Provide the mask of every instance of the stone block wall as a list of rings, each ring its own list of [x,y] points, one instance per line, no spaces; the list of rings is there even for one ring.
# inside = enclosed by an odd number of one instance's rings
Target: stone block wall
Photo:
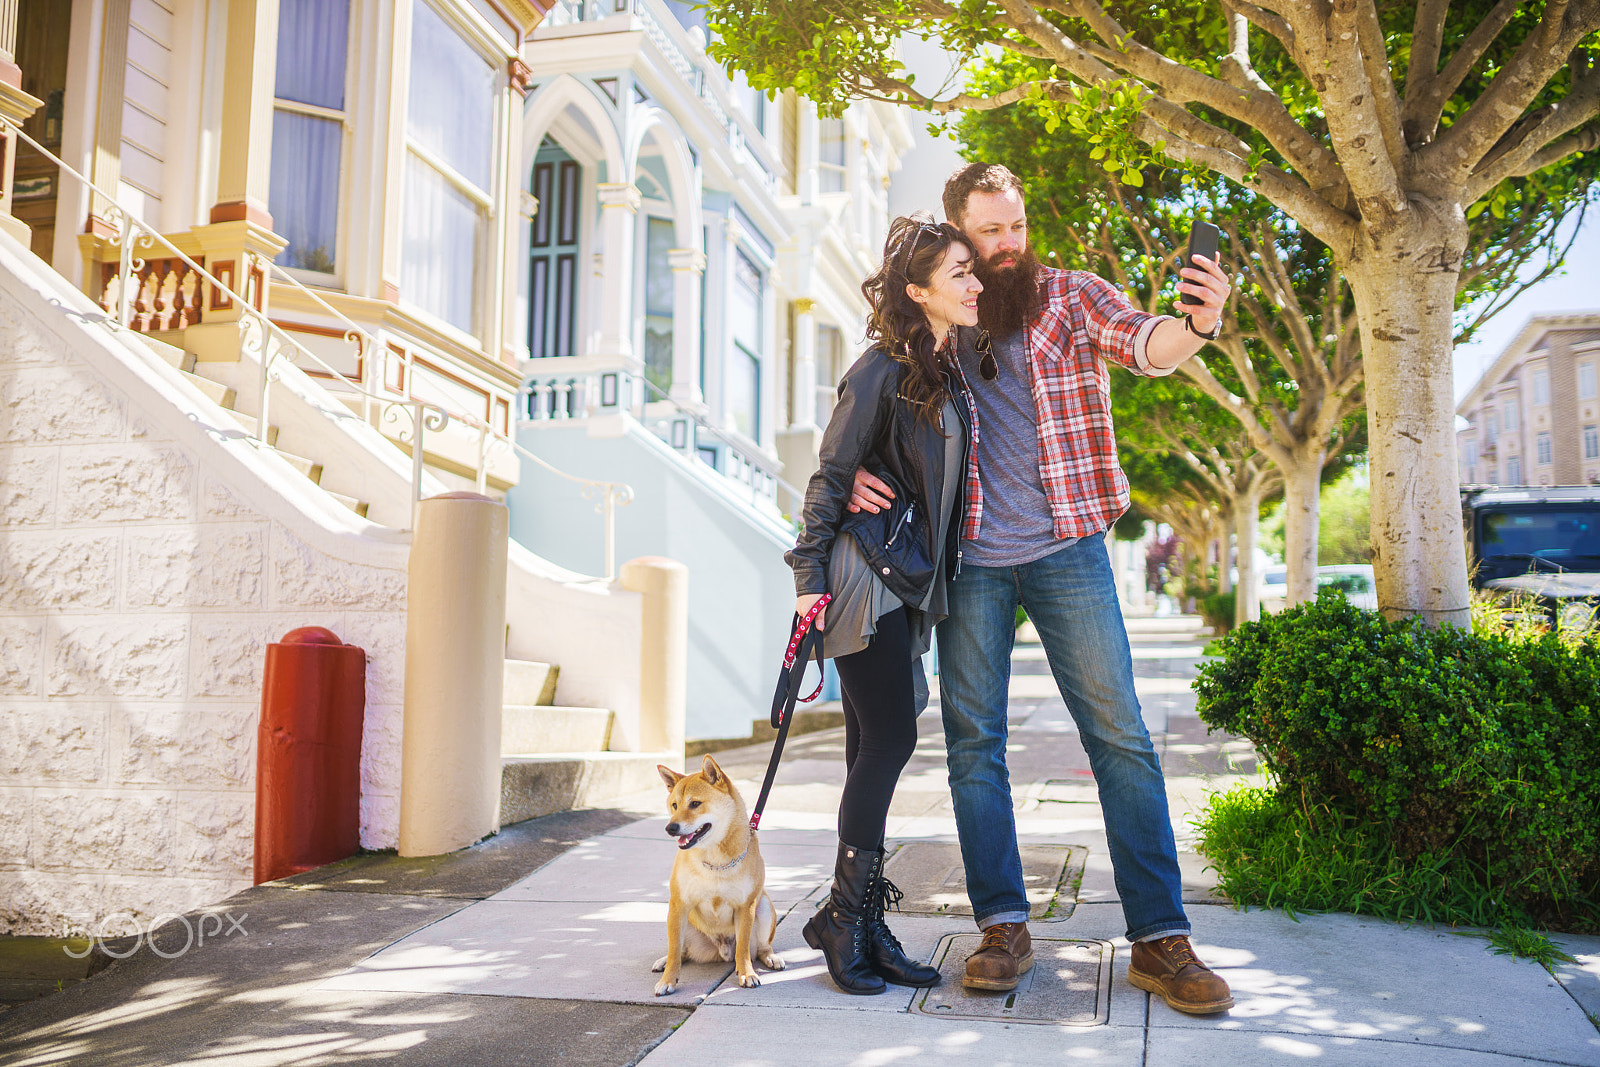
[[[266,481],[251,481],[237,456],[195,430],[182,409],[107,373],[108,348],[140,343],[127,337],[86,345],[86,325],[0,271],[0,933],[55,934],[70,927],[113,935],[141,929],[152,917],[220,899],[251,882],[257,728],[265,647],[292,628],[323,625],[369,655],[363,760],[362,841],[369,847],[393,847],[397,834],[406,578],[403,546],[345,536],[338,552]]]

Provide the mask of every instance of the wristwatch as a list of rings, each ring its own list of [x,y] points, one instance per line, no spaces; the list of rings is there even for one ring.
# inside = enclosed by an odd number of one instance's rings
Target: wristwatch
[[[1214,327],[1209,333],[1199,331],[1194,324],[1192,315],[1184,314],[1185,328],[1200,338],[1210,341],[1216,340],[1222,332],[1222,321],[1220,315]]]

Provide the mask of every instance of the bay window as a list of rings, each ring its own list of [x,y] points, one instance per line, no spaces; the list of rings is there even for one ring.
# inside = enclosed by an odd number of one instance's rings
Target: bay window
[[[495,103],[500,71],[471,45],[425,0],[414,0],[411,40],[411,70],[406,115],[401,283],[402,298],[466,333],[478,333],[491,236]]]
[[[350,0],[280,0],[273,118],[269,205],[274,230],[289,241],[275,261],[285,267],[329,275],[338,271],[338,229],[341,162],[346,123],[345,100]]]
[[[725,403],[737,431],[752,440],[760,440],[760,387],[765,280],[761,271],[743,252],[735,250],[728,319],[733,342],[727,365]]]

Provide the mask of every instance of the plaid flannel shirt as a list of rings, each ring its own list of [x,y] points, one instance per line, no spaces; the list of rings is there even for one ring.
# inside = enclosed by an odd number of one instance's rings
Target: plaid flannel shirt
[[[1024,341],[1030,368],[1038,422],[1040,469],[1057,539],[1083,537],[1103,531],[1129,507],[1129,485],[1118,461],[1112,421],[1106,360],[1145,376],[1162,376],[1172,371],[1151,366],[1146,355],[1147,340],[1157,324],[1165,318],[1132,308],[1117,287],[1091,273],[1040,267],[1043,308],[1026,326]],[[975,540],[981,527],[983,504],[976,449],[980,435],[976,407],[972,408],[972,442],[966,479],[967,515],[962,537]]]

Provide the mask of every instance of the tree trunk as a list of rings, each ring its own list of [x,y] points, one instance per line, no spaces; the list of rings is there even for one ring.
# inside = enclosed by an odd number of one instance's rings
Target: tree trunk
[[[1369,237],[1345,270],[1355,296],[1362,333],[1371,464],[1371,539],[1379,608],[1389,619],[1419,614],[1427,625],[1470,626],[1468,580],[1458,486],[1452,370],[1452,311],[1467,227],[1458,207],[1448,214],[1379,238]],[[1430,204],[1414,198],[1410,205],[1413,218],[1429,211]]]
[[[1218,564],[1218,594],[1227,594],[1233,590],[1233,585],[1231,551],[1231,534],[1225,527],[1222,533],[1214,542],[1217,546]]]
[[[1235,625],[1260,619],[1259,585],[1256,573],[1255,555],[1259,531],[1259,517],[1262,492],[1261,479],[1256,479],[1246,491],[1236,498],[1234,510],[1236,547],[1238,566],[1235,607]]]
[[[1294,605],[1316,598],[1315,574],[1318,563],[1321,475],[1327,449],[1309,442],[1294,453],[1295,467],[1284,471],[1285,511],[1284,554],[1287,567],[1287,605]]]

